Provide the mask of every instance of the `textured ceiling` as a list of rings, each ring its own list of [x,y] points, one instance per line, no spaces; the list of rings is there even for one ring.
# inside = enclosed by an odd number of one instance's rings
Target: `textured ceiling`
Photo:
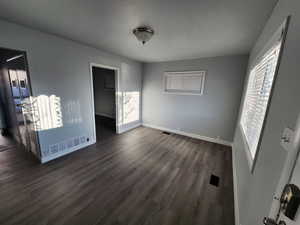
[[[264,25],[277,1],[278,0],[50,0],[1,0],[0,5],[0,17],[9,21],[23,24],[47,32],[85,43],[104,50],[133,59],[146,62],[166,61],[216,56],[240,54],[248,53]],[[132,33],[132,29],[140,25],[150,25],[155,31],[153,38],[144,46],[136,40]]]

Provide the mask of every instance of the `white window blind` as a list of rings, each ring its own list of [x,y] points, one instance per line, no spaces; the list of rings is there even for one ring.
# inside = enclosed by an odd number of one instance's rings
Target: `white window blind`
[[[255,66],[251,69],[248,81],[247,88],[240,123],[244,137],[250,152],[251,158],[254,159],[256,154],[262,130],[266,114],[268,104],[274,79],[275,74],[277,65],[282,41],[280,40],[275,43],[261,58]]]
[[[164,92],[168,93],[185,94],[196,94],[201,95],[203,92],[205,77],[205,71],[188,71],[186,72],[165,72],[164,77]]]

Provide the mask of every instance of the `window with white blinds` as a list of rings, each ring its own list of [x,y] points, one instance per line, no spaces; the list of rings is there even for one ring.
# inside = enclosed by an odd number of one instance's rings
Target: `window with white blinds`
[[[183,72],[165,72],[164,75],[164,93],[185,94],[192,94],[201,95],[203,92],[205,77],[205,71],[187,71]]]
[[[280,40],[275,43],[260,59],[256,65],[251,69],[248,81],[246,93],[241,117],[240,123],[245,141],[249,149],[252,160],[254,159],[257,151],[264,122],[267,110],[268,103],[270,98],[271,91],[273,84],[280,51],[282,41]]]

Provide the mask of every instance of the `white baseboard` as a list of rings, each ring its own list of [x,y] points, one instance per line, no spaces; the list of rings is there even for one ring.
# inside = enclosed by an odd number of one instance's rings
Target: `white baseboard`
[[[118,132],[120,134],[126,132],[130,130],[141,126],[142,125],[140,121],[136,121],[138,122],[133,122],[128,124],[122,125],[119,127]]]
[[[48,156],[43,158],[43,156],[40,160],[42,164],[50,161],[60,157],[76,151],[82,149],[91,145],[95,144],[97,142],[94,140],[89,142],[88,142],[82,145],[76,146],[72,148],[66,150],[62,152],[59,152],[55,154],[51,155]]]
[[[115,117],[114,116],[109,114],[96,112],[95,114],[101,116],[110,118],[115,119]]]
[[[232,161],[233,179],[234,197],[234,205],[235,223],[236,225],[240,225],[239,208],[238,194],[237,179],[237,170],[236,165],[235,152],[233,146],[232,149]]]
[[[196,134],[186,132],[173,129],[171,129],[163,127],[150,124],[144,123],[142,123],[143,126],[151,128],[156,129],[173,133],[189,137],[206,141],[223,145],[230,146],[231,148],[232,144],[232,143],[228,141],[220,139],[208,137]]]

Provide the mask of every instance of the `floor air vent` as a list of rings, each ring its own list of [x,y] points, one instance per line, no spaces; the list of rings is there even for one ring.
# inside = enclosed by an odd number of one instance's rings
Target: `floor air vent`
[[[219,185],[220,178],[217,176],[212,174],[210,178],[210,184],[214,186],[218,187]]]
[[[161,132],[166,135],[170,135],[170,133],[165,131]]]

